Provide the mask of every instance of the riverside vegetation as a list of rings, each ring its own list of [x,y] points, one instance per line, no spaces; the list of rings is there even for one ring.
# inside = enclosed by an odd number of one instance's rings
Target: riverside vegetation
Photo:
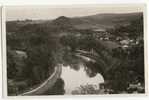
[[[145,93],[144,76],[144,50],[143,27],[143,13],[131,13],[129,14],[102,14],[78,18],[70,18],[62,16],[54,20],[36,21],[32,20],[16,21],[9,21],[6,23],[7,37],[7,59],[8,95],[17,95],[29,89],[37,86],[50,76],[54,72],[54,67],[58,64],[70,65],[73,69],[77,70],[78,68],[77,64],[81,62],[85,63],[85,70],[89,77],[93,77],[100,72],[104,79],[104,86],[105,90],[104,93],[134,93],[132,92]],[[62,78],[59,78],[55,84],[52,89],[50,89],[47,95],[54,94],[65,94],[64,86],[65,84]],[[102,92],[95,90],[90,84],[85,86],[80,86],[79,91],[85,91],[81,92],[73,91],[72,94],[99,94]],[[96,62],[85,62],[76,56],[75,56],[79,49],[86,52],[91,52],[89,57],[93,58]],[[89,56],[85,53],[81,55]],[[94,73],[89,73],[91,69]],[[105,16],[103,20],[101,16]],[[123,21],[118,19],[123,18]],[[88,19],[88,22],[84,21]],[[117,19],[114,21],[112,20]]]

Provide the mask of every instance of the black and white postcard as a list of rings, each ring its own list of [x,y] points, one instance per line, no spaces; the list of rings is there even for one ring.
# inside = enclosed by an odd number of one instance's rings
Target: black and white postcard
[[[146,20],[146,10],[144,4],[103,4],[95,5],[91,5],[69,5],[57,6],[51,5],[31,6],[6,6],[2,8],[2,18],[3,54],[3,81],[7,84],[3,84],[4,91],[7,96],[40,96],[63,95],[97,95],[130,94],[146,94],[146,63],[145,65],[146,58],[145,56],[146,52],[145,48]]]

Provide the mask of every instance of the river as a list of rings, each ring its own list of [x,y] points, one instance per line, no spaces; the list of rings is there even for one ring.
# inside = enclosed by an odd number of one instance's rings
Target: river
[[[94,87],[95,90],[99,89],[99,84],[104,82],[104,80],[101,74],[99,73],[98,73],[95,75],[91,77],[88,75],[85,69],[85,68],[84,64],[79,63],[81,64],[78,65],[78,69],[75,69],[70,66],[63,66],[62,69],[61,79],[63,79],[64,83],[64,85],[65,95],[74,93],[75,94],[80,94],[81,90],[86,88],[87,90],[87,85],[89,89],[89,85],[90,86]],[[92,71],[88,71],[89,74]],[[80,88],[81,86],[82,88],[82,89]]]

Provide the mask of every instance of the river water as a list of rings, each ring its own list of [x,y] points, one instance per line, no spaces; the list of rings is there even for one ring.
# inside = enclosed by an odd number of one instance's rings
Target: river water
[[[99,73],[95,73],[97,74],[91,77],[88,75],[85,69],[85,66],[83,64],[79,64],[78,67],[78,69],[75,69],[70,66],[63,66],[62,69],[61,79],[64,81],[64,85],[65,95],[70,94],[72,94],[74,92],[78,94],[80,94],[80,93],[83,88],[85,92],[85,88],[86,88],[90,86],[94,87],[95,90],[99,89],[99,84],[104,82],[104,80],[101,74]],[[80,88],[81,86],[82,88],[82,89]]]

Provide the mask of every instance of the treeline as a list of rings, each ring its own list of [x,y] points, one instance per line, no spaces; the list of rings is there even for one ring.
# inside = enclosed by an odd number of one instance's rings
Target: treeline
[[[127,38],[128,39],[133,40],[135,44],[131,45],[128,45],[128,46],[127,50],[120,46],[111,50],[107,46],[109,45],[106,45],[105,41],[96,40],[92,35],[93,34],[83,34],[82,36],[78,37],[74,35],[76,34],[64,36],[65,37],[61,38],[61,43],[66,46],[70,47],[70,51],[71,49],[73,53],[75,50],[80,49],[87,51],[93,50],[97,53],[97,57],[96,59],[97,63],[87,63],[88,67],[96,72],[102,73],[102,75],[104,75],[106,86],[108,89],[112,89],[114,92],[111,93],[119,93],[124,91],[126,92],[130,92],[127,88],[132,88],[137,91],[137,87],[130,87],[130,83],[131,84],[135,85],[140,83],[142,88],[138,91],[140,92],[144,92],[144,52],[143,27],[143,17],[141,16],[140,18],[135,20],[131,21],[129,25],[116,27],[113,29],[107,31],[109,32],[116,37],[120,37],[123,39]],[[100,62],[104,62],[107,67],[104,68],[104,71],[101,71],[102,66],[101,66]]]
[[[138,43],[130,46],[125,50],[119,47],[112,50],[110,48],[105,41],[98,40],[93,36],[94,32],[90,29],[86,30],[79,30],[75,29],[72,25],[66,25],[70,23],[59,23],[59,20],[61,21],[61,19],[51,22],[39,24],[28,24],[20,26],[16,24],[11,23],[7,24],[7,30],[8,28],[7,35],[7,71],[8,71],[7,75],[9,80],[13,80],[15,81],[10,83],[15,83],[20,81],[24,81],[27,87],[32,86],[41,82],[50,75],[53,71],[56,64],[60,63],[64,63],[72,65],[75,69],[79,69],[75,65],[80,60],[74,56],[76,50],[81,49],[87,51],[95,50],[97,63],[91,63],[93,62],[86,63],[86,70],[90,77],[94,76],[97,72],[102,73],[105,79],[107,84],[107,88],[112,89],[114,93],[118,93],[122,91],[126,91],[130,84],[135,84],[139,83],[144,84],[144,57],[143,22],[143,17],[132,21],[129,25],[116,27],[113,29],[107,30],[116,37],[127,38],[131,39]],[[28,58],[19,58],[16,52],[17,50],[25,52]],[[100,68],[103,67],[101,64],[102,62],[106,66],[104,70]],[[91,69],[96,73],[89,73]],[[60,36],[61,33],[67,33],[67,34]],[[14,24],[14,29],[11,29],[11,25],[13,27]],[[13,85],[15,88],[19,86]],[[22,59],[21,61],[15,59]],[[19,87],[25,87],[24,85]],[[8,89],[12,90],[9,87]],[[65,20],[69,20],[64,18]],[[9,81],[8,84],[9,86]],[[12,91],[7,91],[10,92]]]
[[[35,85],[40,83],[52,74],[56,65],[56,64],[60,63],[61,59],[60,53],[62,53],[60,48],[61,46],[58,42],[58,41],[57,37],[53,37],[51,36],[52,32],[51,31],[51,35],[49,31],[48,33],[44,31],[44,27],[43,27],[39,24],[28,24],[30,25],[25,25],[19,28],[16,30],[11,34],[7,34],[7,65],[8,87],[8,91],[11,95],[11,93],[16,93],[16,89],[17,91],[21,91],[28,88],[28,87],[32,87]],[[17,52],[24,52],[22,53],[21,54]],[[28,57],[26,57],[22,56],[24,55]]]

